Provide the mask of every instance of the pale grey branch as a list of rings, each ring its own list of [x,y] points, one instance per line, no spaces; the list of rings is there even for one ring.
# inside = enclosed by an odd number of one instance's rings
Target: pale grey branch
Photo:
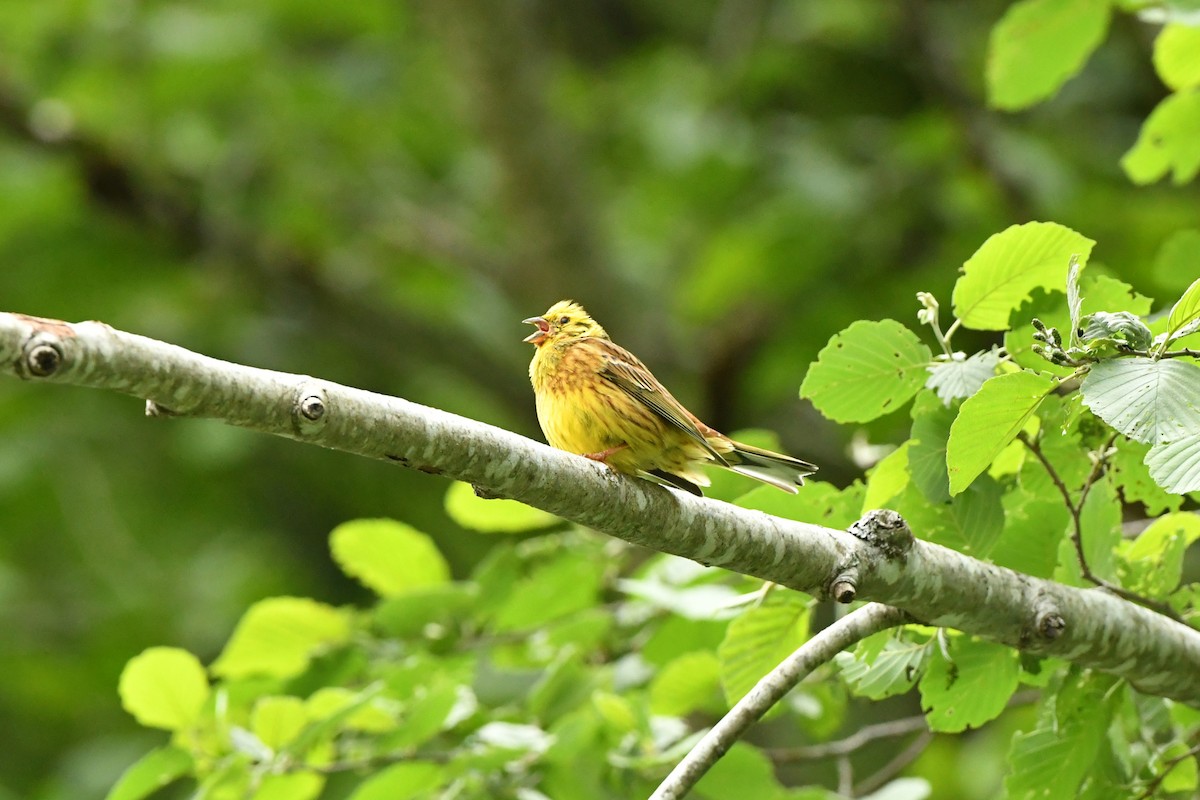
[[[601,464],[548,447],[503,430],[431,408],[321,380],[228,363],[94,322],[73,324],[0,313],[0,370],[32,382],[71,384],[113,390],[136,396],[175,414],[216,418],[239,426],[399,464],[475,484],[496,495],[514,498],[625,540],[828,598],[838,576],[853,576],[854,596],[901,608],[928,624],[953,628],[1041,655],[1052,655],[1124,677],[1140,690],[1200,706],[1200,632],[1098,589],[1079,589],[1020,574],[918,539],[908,547],[885,547],[842,531],[777,518],[710,499],[698,498],[613,473]]]

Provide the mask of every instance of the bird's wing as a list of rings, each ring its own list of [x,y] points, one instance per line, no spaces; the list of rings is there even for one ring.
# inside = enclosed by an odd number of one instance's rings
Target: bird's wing
[[[599,371],[600,376],[616,385],[635,400],[647,407],[665,421],[687,434],[704,448],[718,464],[727,465],[726,459],[711,446],[700,427],[699,421],[678,402],[652,374],[646,366],[632,354],[610,341],[596,338],[585,340],[600,352],[603,365]]]

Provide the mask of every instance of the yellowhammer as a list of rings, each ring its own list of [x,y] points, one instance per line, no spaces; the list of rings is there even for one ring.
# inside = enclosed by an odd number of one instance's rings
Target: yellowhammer
[[[698,495],[710,482],[700,466],[710,462],[793,493],[816,468],[812,463],[737,442],[709,427],[684,408],[659,382],[639,359],[610,340],[605,330],[577,303],[561,300],[543,315],[522,321],[536,326],[538,330],[524,340],[537,346],[530,367],[539,422],[550,445],[606,464],[619,472],[652,477]]]

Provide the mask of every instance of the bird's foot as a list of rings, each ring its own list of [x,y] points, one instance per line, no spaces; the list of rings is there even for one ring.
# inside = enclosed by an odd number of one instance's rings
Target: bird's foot
[[[607,465],[607,459],[615,453],[628,448],[627,442],[595,453],[588,453],[582,454],[585,458],[603,463]]]

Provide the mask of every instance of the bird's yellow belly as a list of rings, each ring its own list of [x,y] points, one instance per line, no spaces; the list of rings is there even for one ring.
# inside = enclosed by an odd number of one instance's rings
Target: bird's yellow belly
[[[555,393],[548,392],[538,395],[536,405],[539,422],[549,444],[554,447],[581,455],[599,453],[624,443],[614,432],[611,425],[604,424],[587,404],[567,401],[564,397]]]

